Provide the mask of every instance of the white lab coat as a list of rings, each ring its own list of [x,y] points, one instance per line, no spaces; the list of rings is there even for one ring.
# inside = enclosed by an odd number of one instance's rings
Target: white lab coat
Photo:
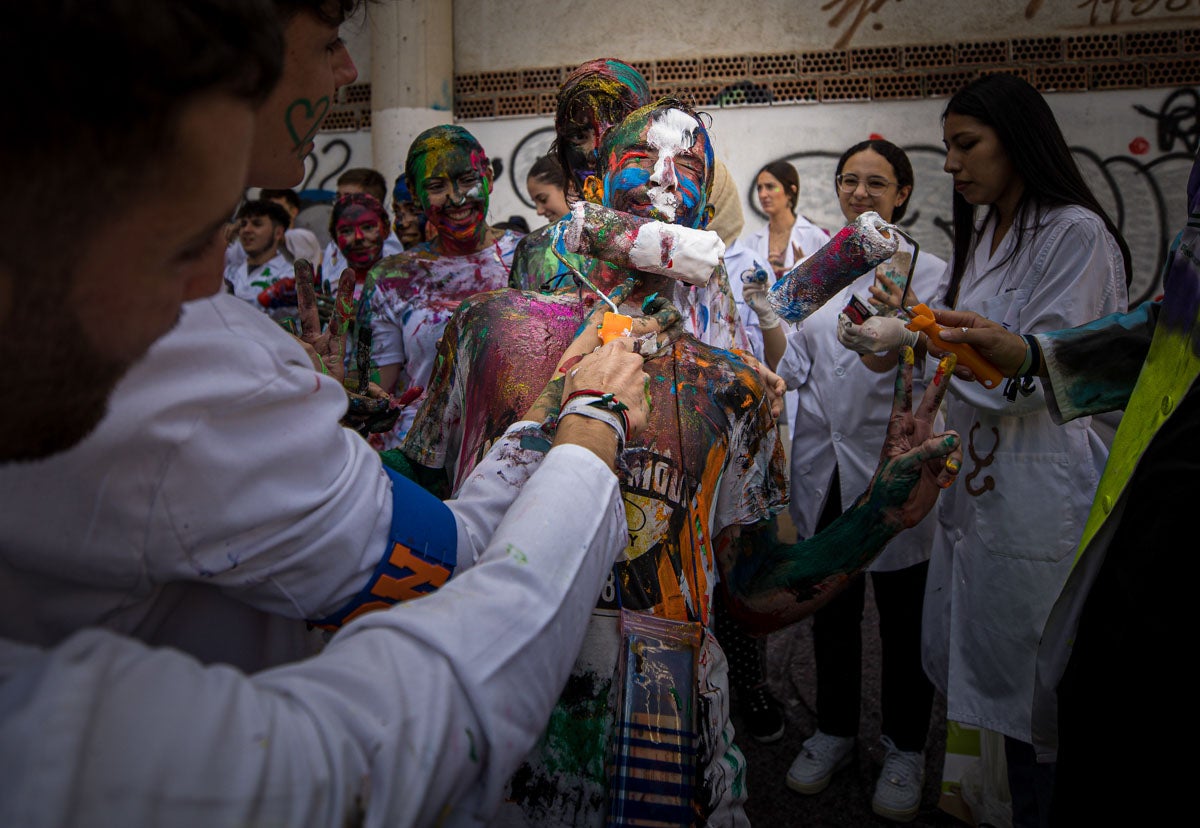
[[[927,673],[948,698],[948,719],[984,727],[1029,743],[1036,648],[1049,611],[1066,578],[1109,449],[1088,416],[1060,426],[1052,422],[1041,392],[1008,401],[1001,390],[955,381],[946,400],[946,424],[963,438],[964,462],[958,481],[938,500],[938,520],[924,606],[923,656]],[[1080,207],[1054,208],[1043,216],[1035,236],[1032,216],[1026,216],[1022,248],[1009,258],[1016,244],[1016,223],[993,254],[989,254],[994,223],[989,223],[970,255],[956,307],[977,312],[1019,334],[1070,328],[1126,308],[1127,299],[1120,251],[1098,216]],[[944,285],[934,302],[941,303]]]
[[[351,621],[316,660],[301,618],[323,618],[356,597],[382,564],[394,526],[412,530],[425,516],[382,470],[379,457],[359,436],[337,424],[347,402],[339,382],[316,373],[296,340],[234,296],[220,294],[185,305],[180,323],[135,364],[114,390],[108,414],[91,435],[69,451],[33,463],[0,464],[0,601],[8,610],[0,620],[0,825],[339,825],[351,822],[361,796],[367,825],[428,824],[446,813],[448,824],[476,824],[498,805],[503,785],[538,737],[563,686],[602,583],[628,532],[616,477],[598,457],[579,446],[561,446],[544,455],[524,444],[526,422],[512,425],[446,506],[453,518],[458,567],[441,592]],[[545,508],[563,490],[581,498],[572,510]]]
[[[157,649],[107,630],[87,628],[48,650],[0,638],[0,823],[7,826],[128,825],[392,826],[485,824],[501,800],[504,784],[539,736],[568,675],[597,595],[628,535],[617,479],[601,460],[581,446],[552,448],[502,521],[477,566],[429,596],[360,617],[343,628],[320,656],[249,676],[227,666],[206,666],[176,649]],[[574,509],[547,508],[565,490],[579,498]],[[470,498],[470,481],[459,494]]]
[[[792,229],[788,247],[785,252],[784,269],[788,270],[812,255],[829,241],[830,235],[827,231],[815,225],[802,215],[798,215]],[[765,261],[769,261],[770,229],[768,225],[746,238],[745,244]],[[796,250],[801,251],[802,255],[797,259]]]
[[[828,495],[828,488],[835,465],[840,471],[840,493],[843,509],[848,508],[865,490],[877,466],[891,412],[894,393],[894,372],[878,373],[867,368],[856,353],[843,347],[837,340],[837,317],[854,293],[866,301],[877,273],[873,268],[805,320],[788,337],[788,347],[777,369],[790,389],[798,389],[798,404],[793,417],[790,513],[801,537],[812,537]],[[869,567],[870,571],[893,571],[927,560],[935,523],[932,513],[917,526],[898,535]],[[919,254],[911,285],[918,297],[932,296],[944,274],[946,263],[930,254]],[[914,400],[919,400],[925,384],[919,369],[914,377]]]

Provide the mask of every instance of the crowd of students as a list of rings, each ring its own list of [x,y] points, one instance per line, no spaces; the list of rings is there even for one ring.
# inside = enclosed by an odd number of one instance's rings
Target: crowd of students
[[[813,614],[818,723],[781,783],[815,796],[852,760],[860,713],[861,621],[867,571],[881,612],[884,763],[871,800],[879,816],[907,822],[921,809],[932,694],[945,694],[948,718],[1003,735],[1014,826],[1064,824],[1096,808],[1083,783],[1096,758],[1063,744],[1070,763],[1056,779],[1057,716],[1083,733],[1056,681],[1104,672],[1067,659],[1082,616],[1093,660],[1108,627],[1088,588],[1109,584],[1103,553],[1075,567],[1081,540],[1125,563],[1120,505],[1152,510],[1125,490],[1174,408],[1190,401],[1191,366],[1174,373],[1155,427],[1115,431],[1110,412],[1138,398],[1142,357],[1175,329],[1158,324],[1158,307],[1126,313],[1131,257],[1118,229],[1083,181],[1045,99],[1019,77],[998,73],[970,82],[950,99],[941,118],[954,194],[951,261],[919,253],[900,229],[917,181],[902,149],[878,137],[848,147],[823,183],[848,222],[874,211],[899,242],[895,254],[865,273],[808,273],[803,266],[840,228],[818,228],[795,210],[801,181],[788,163],[767,164],[753,182],[768,226],[746,236],[737,186],[719,159],[720,134],[681,100],[655,100],[633,66],[608,57],[579,65],[559,90],[554,151],[533,166],[526,185],[547,226],[526,234],[488,224],[493,165],[470,131],[447,123],[417,136],[391,189],[379,171],[351,169],[338,180],[326,247],[293,223],[301,203],[292,189],[311,145],[281,136],[295,104],[353,81],[355,71],[336,30],[354,2],[203,0],[203,13],[164,9],[142,19],[118,2],[59,21],[66,35],[106,32],[131,54],[177,66],[179,77],[145,78],[123,63],[87,79],[50,73],[60,92],[128,95],[125,122],[144,123],[142,152],[176,173],[209,171],[202,209],[163,229],[160,258],[131,264],[176,274],[170,289],[110,278],[112,259],[63,248],[54,329],[37,329],[77,392],[74,428],[56,434],[39,418],[46,380],[16,370],[31,346],[22,327],[5,370],[3,597],[11,612],[0,630],[0,733],[5,759],[0,810],[13,824],[334,822],[365,813],[369,824],[745,824],[745,767],[729,712],[737,701],[749,736],[771,742],[786,725],[767,688],[759,636]],[[1012,380],[990,390],[905,322],[922,301]],[[720,237],[704,279],[690,281],[635,257],[639,238]],[[45,313],[47,287],[11,280],[30,265],[13,253],[0,266],[2,319]],[[111,192],[125,196],[109,234],[145,221],[136,153],[112,159]],[[93,131],[20,150],[53,161],[122,131],[92,112],[71,123]],[[781,320],[770,286],[803,278],[819,309],[801,321]],[[1112,330],[1139,332],[1110,376],[1096,378]],[[179,144],[184,120],[230,139],[224,150]],[[602,344],[599,321],[608,309],[631,317],[630,335]],[[245,185],[265,187],[227,223],[212,218]],[[214,58],[203,57],[208,42],[235,22],[246,36]],[[1196,275],[1190,246],[1172,260],[1177,286]],[[786,509],[800,537],[781,542],[775,521]],[[179,38],[178,54],[156,52],[163,36]],[[92,302],[100,280],[117,299]],[[779,426],[784,391],[795,403]]]

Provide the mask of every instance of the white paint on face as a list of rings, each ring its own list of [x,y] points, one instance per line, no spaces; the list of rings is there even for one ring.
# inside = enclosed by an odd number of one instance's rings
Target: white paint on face
[[[647,132],[647,143],[658,151],[658,157],[650,181],[653,186],[646,192],[652,204],[668,222],[674,222],[679,204],[676,174],[674,163],[675,156],[690,149],[695,144],[695,132],[698,126],[694,118],[679,110],[668,109],[653,120]]]

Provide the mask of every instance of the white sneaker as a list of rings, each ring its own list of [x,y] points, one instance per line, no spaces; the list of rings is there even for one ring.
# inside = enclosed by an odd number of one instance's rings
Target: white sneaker
[[[789,788],[800,793],[809,795],[819,793],[828,786],[834,773],[848,765],[852,759],[853,737],[840,737],[827,734],[819,730],[803,743],[802,749],[793,762],[788,772],[786,782]]]
[[[920,805],[924,781],[925,756],[923,752],[908,752],[899,750],[888,736],[882,736],[880,742],[886,751],[881,773],[877,783],[872,803],[873,812],[885,818],[899,822],[910,822],[917,813]]]

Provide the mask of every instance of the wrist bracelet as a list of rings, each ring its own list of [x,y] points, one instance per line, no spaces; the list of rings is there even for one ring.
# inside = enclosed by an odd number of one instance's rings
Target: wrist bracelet
[[[619,415],[623,424],[625,431],[628,432],[629,425],[626,413],[628,406],[618,400],[613,394],[587,389],[574,391],[563,400],[564,409],[567,404],[577,400],[585,400],[587,405],[601,410],[605,410]]]
[[[1017,375],[1024,377],[1032,377],[1037,375],[1040,371],[1042,360],[1040,346],[1033,335],[1027,334],[1022,337],[1025,341],[1027,346],[1027,352],[1026,359]]]
[[[627,425],[623,415],[603,408],[594,407],[583,399],[574,399],[564,405],[558,416],[559,424],[566,416],[574,414],[597,420],[606,423],[616,433],[618,445],[617,449],[618,455],[623,451],[627,434]]]
[[[1023,361],[1016,374],[1017,377],[1024,377],[1028,372],[1032,362],[1032,348],[1026,335],[1021,338],[1024,340],[1026,347],[1026,352]]]

